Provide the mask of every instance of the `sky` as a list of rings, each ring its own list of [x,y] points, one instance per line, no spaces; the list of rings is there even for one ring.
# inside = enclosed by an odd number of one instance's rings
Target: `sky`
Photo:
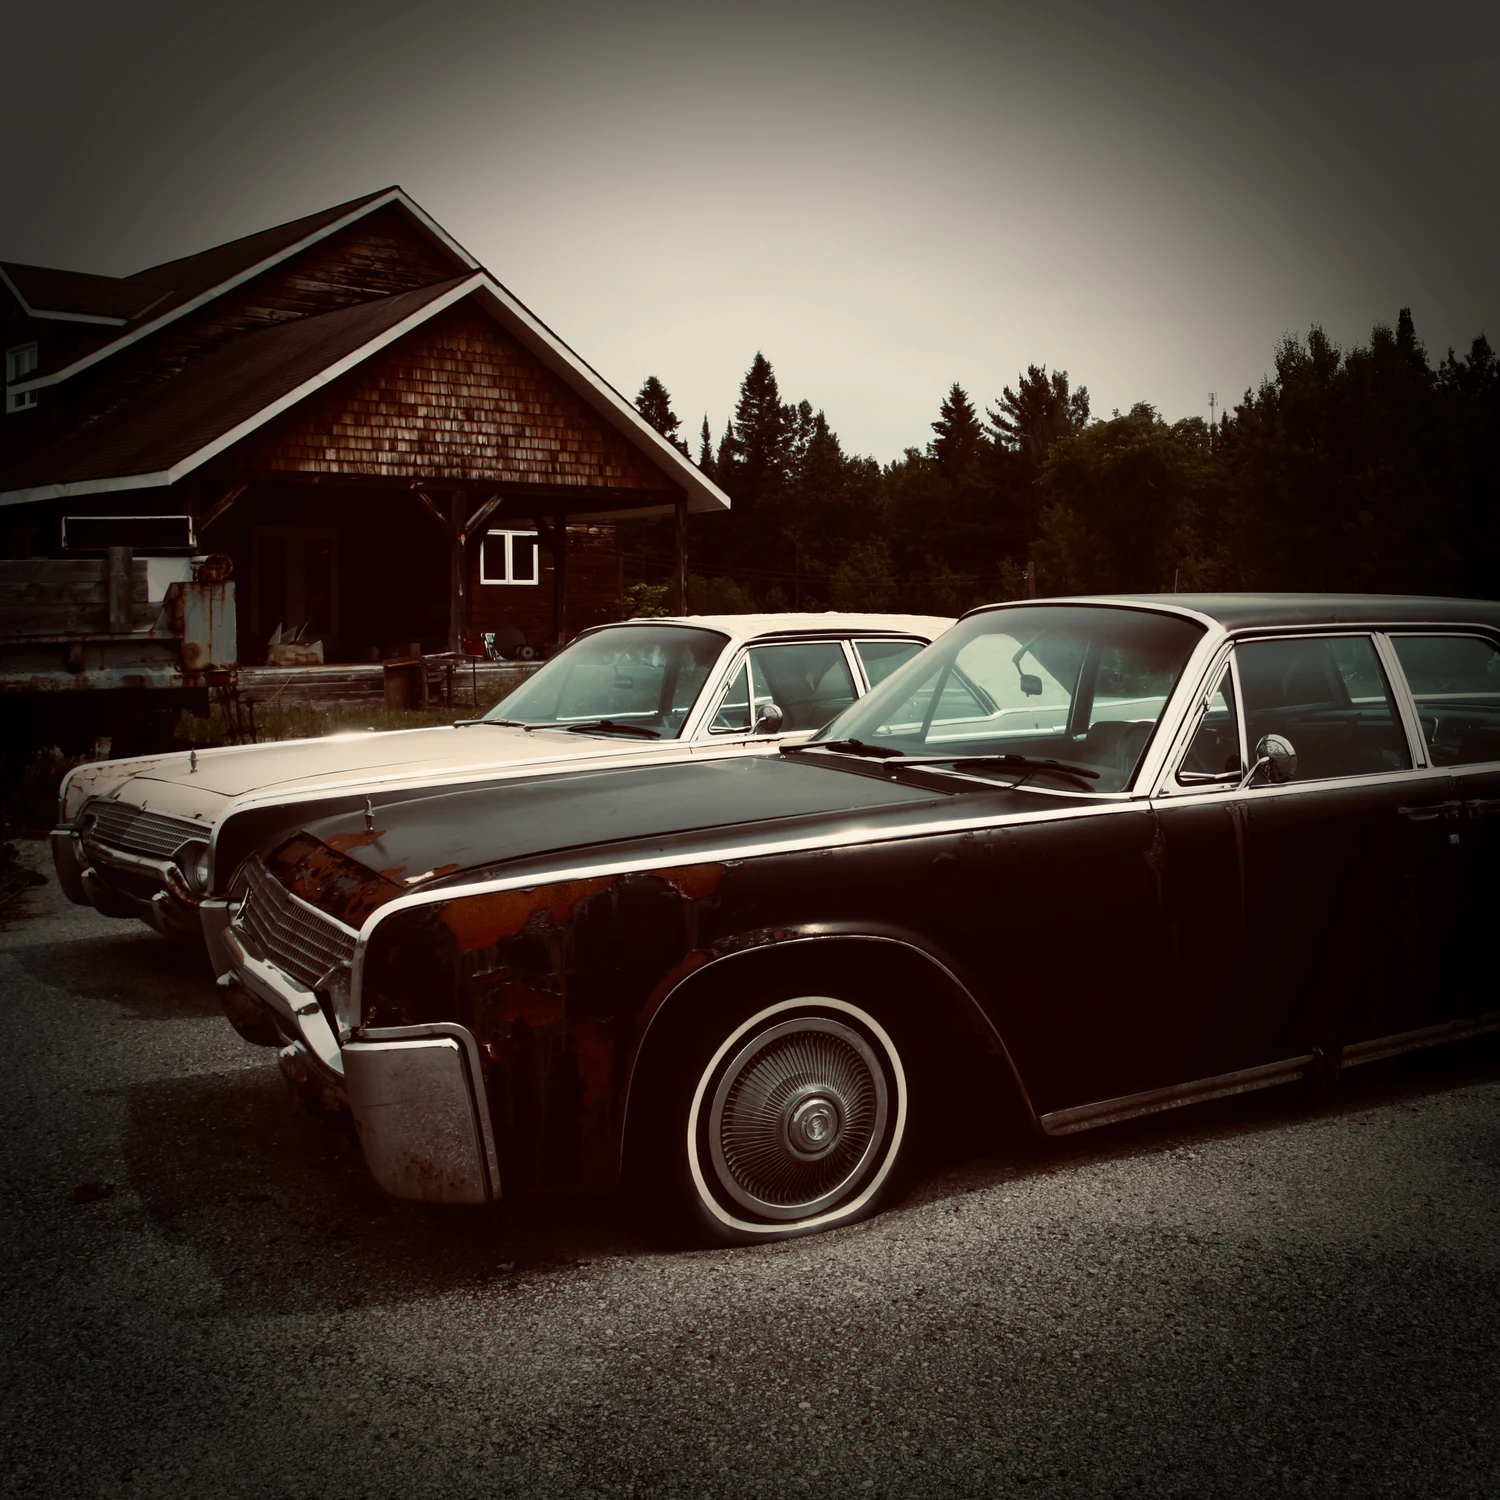
[[[1495,107],[1500,7],[1432,0],[1422,7],[1262,0],[1254,6],[973,4],[530,4],[133,0],[65,0],[7,14],[9,148],[0,158],[0,258],[120,276],[397,182],[616,387],[632,396],[649,373],[665,382],[691,439],[706,413],[717,437],[757,350],[773,362],[784,398],[822,407],[848,450],[888,460],[928,441],[942,395],[957,380],[983,409],[1030,363],[1063,370],[1090,390],[1095,417],[1149,401],[1168,419],[1207,414],[1209,392],[1231,405],[1271,370],[1277,342],[1317,324],[1348,346],[1408,305],[1434,358],[1483,332],[1500,339],[1500,125]]]

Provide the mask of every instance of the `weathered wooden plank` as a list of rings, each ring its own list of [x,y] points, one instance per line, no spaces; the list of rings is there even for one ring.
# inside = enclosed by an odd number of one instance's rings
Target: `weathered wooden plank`
[[[41,636],[56,638],[71,635],[117,633],[109,630],[108,609],[105,603],[90,606],[75,604],[19,605],[0,603],[0,636]],[[132,631],[149,628],[160,614],[159,605],[133,603],[127,628]]]

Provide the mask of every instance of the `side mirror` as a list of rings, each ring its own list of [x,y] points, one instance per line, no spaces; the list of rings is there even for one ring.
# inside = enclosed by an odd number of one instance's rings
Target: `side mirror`
[[[784,725],[785,715],[778,705],[773,702],[766,702],[760,705],[755,723],[754,732],[758,734],[772,735],[780,733]]]
[[[1020,687],[1023,694],[1028,697],[1033,696],[1040,696],[1043,692],[1043,684],[1040,678],[1033,674],[1021,673],[1020,678]]]
[[[1263,769],[1266,774],[1266,781],[1271,784],[1286,783],[1295,777],[1298,763],[1297,753],[1289,740],[1282,736],[1272,734],[1263,737],[1256,746],[1255,756],[1251,767],[1240,783],[1241,788],[1249,786]]]

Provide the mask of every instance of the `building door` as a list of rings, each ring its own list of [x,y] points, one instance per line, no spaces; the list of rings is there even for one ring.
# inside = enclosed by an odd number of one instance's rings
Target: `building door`
[[[258,644],[264,646],[279,625],[284,635],[301,627],[302,639],[327,641],[338,630],[337,532],[330,528],[258,527],[252,530],[252,595],[251,630]]]

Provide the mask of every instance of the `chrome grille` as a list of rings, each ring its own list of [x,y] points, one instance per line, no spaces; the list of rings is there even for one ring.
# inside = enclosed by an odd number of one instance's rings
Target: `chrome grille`
[[[246,935],[255,951],[309,989],[335,964],[353,962],[357,933],[289,893],[256,858],[248,861],[235,891],[240,903],[233,924]]]
[[[83,836],[86,842],[154,858],[170,859],[184,843],[190,840],[207,841],[212,830],[199,821],[148,811],[119,801],[96,800],[85,809]]]

